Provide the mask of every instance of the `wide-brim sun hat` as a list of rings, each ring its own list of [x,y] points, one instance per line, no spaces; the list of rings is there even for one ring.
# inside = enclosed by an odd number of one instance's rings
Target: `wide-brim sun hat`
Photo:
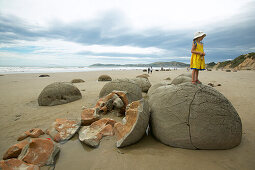
[[[207,35],[204,33],[205,32],[199,31],[195,33],[194,36],[193,40],[199,37],[205,36],[204,37]]]

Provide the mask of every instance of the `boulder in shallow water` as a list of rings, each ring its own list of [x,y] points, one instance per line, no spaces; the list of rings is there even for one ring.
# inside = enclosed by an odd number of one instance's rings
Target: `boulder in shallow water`
[[[38,98],[38,104],[41,106],[51,106],[63,104],[71,102],[82,98],[81,94],[78,88],[71,84],[72,83],[60,82],[55,82],[45,87],[40,94]]]
[[[125,116],[123,119],[122,123],[117,122],[114,126],[114,131],[117,138],[117,147],[122,147],[127,146],[133,144],[137,142],[142,138],[145,133],[149,123],[149,119],[150,115],[148,102],[143,99],[140,99],[142,100],[132,102],[132,103],[128,105],[126,111]]]
[[[54,123],[53,122],[50,128],[46,130],[46,133],[51,136],[52,139],[57,142],[63,143],[69,140],[79,129],[81,124],[80,121],[76,120],[62,119],[56,119]]]
[[[240,144],[242,136],[242,125],[241,120],[237,112],[229,100],[224,97],[221,93],[209,86],[203,85],[194,85],[191,83],[184,83],[179,85],[169,86],[163,86],[156,89],[149,99],[149,103],[151,108],[151,127],[153,135],[164,144],[177,147],[192,149],[230,149]]]

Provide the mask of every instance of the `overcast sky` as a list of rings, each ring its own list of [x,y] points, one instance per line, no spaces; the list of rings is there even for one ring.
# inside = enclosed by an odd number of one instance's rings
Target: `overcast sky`
[[[206,62],[216,62],[234,58],[242,54],[255,51],[255,0],[179,0],[175,1],[163,0],[63,0],[0,0],[0,66],[6,65],[19,66],[85,66],[96,63],[117,63],[121,64],[134,63],[148,63],[160,61],[177,61],[189,63],[191,52],[190,54],[193,36],[196,31],[204,31],[207,35],[204,40],[204,47],[206,54]]]

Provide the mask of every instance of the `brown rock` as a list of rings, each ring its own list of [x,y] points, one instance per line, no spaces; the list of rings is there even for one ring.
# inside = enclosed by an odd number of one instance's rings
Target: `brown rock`
[[[83,142],[92,147],[97,147],[99,144],[103,136],[110,136],[114,135],[113,128],[113,127],[116,122],[115,120],[107,118],[104,118],[94,122],[89,126],[84,126],[79,132],[79,140]]]
[[[127,106],[126,115],[122,123],[116,123],[114,126],[114,131],[116,135],[117,139],[117,147],[122,147],[130,145],[135,143],[141,139],[145,133],[146,129],[148,126],[150,114],[149,110],[149,106],[147,102],[143,99],[140,99],[142,100],[132,102],[132,103]]]
[[[26,139],[25,141],[20,142],[10,147],[6,152],[3,157],[4,160],[13,158],[17,158],[20,154],[25,145],[27,145],[29,143]]]
[[[24,170],[22,169],[27,170],[38,170],[40,169],[39,166],[30,164],[28,164],[20,160],[14,158],[12,159],[7,160],[3,161],[5,160],[0,161],[0,169],[7,170]]]
[[[21,153],[18,158],[18,159],[30,164],[38,165],[39,166],[50,165],[54,164],[54,159],[57,154],[60,150],[58,146],[54,144],[55,143],[51,140],[39,138],[34,138],[30,140],[29,144],[26,145],[23,149]]]
[[[85,108],[81,114],[81,124],[85,126],[87,126],[96,121],[99,120],[99,114],[98,116],[99,109],[93,108],[86,108],[86,110]]]
[[[17,140],[20,141],[28,137],[37,138],[41,135],[45,134],[44,133],[41,129],[37,128],[34,128],[30,130],[24,132],[24,134],[23,134],[20,136],[19,136]]]
[[[61,119],[56,119],[54,123],[53,123],[49,129],[47,129],[46,133],[51,136],[54,141],[63,143],[70,139],[78,130],[79,129],[81,124],[80,121],[75,120]]]

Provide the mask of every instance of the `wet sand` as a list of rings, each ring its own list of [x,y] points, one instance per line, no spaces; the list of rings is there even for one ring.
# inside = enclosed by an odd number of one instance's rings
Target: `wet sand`
[[[61,151],[57,159],[56,170],[75,169],[79,170],[88,169],[154,169],[176,169],[181,170],[185,169],[208,170],[223,169],[240,170],[251,170],[255,169],[254,156],[255,158],[255,96],[255,71],[249,71],[230,72],[221,71],[202,71],[199,76],[201,81],[205,84],[212,82],[220,83],[222,86],[214,87],[228,98],[236,109],[242,121],[243,127],[243,136],[241,144],[237,147],[229,150],[192,150],[170,147],[160,143],[150,135],[144,137],[138,143],[128,147],[120,149],[115,147],[115,141],[114,137],[104,137],[99,147],[95,149],[89,147],[79,142],[77,135],[71,140],[61,146]],[[36,127],[42,128],[44,130],[57,118],[79,118],[82,110],[82,106],[91,107],[96,103],[99,93],[105,82],[97,82],[97,78],[102,74],[107,74],[114,78],[134,78],[138,75],[144,73],[140,70],[122,70],[120,71],[103,71],[72,73],[49,73],[50,77],[37,77],[41,74],[15,74],[5,75],[0,77],[0,113],[1,117],[0,122],[0,156],[2,157],[5,151],[12,145],[18,142],[16,140],[20,134],[29,129]],[[44,87],[51,83],[58,81],[70,81],[76,78],[81,78],[86,82],[74,84],[81,90],[82,95],[82,99],[74,102],[62,105],[47,107],[40,107],[37,103],[37,98]],[[154,84],[168,77],[172,79],[178,75],[187,71],[184,69],[164,72],[154,72],[149,78],[150,82]]]

